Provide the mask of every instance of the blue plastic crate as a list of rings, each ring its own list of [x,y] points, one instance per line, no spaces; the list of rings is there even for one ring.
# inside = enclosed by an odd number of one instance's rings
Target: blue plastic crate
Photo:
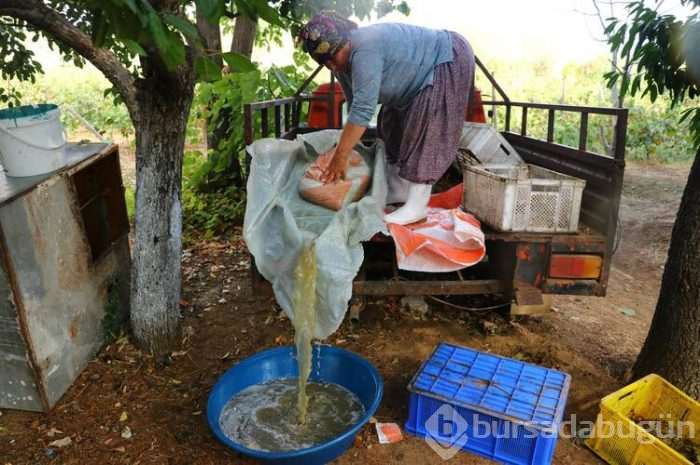
[[[550,465],[553,456],[572,377],[565,373],[449,344],[442,343],[422,366],[409,385],[410,397],[409,418],[405,426],[408,432],[430,441],[435,449],[440,448],[447,453],[453,448],[472,452],[498,462],[510,465]]]

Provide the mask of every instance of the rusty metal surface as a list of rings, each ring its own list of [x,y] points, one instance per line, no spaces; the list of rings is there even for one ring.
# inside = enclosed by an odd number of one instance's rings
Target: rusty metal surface
[[[514,289],[515,299],[518,306],[528,307],[529,306],[540,306],[544,305],[543,296],[540,290],[532,286],[526,285],[519,285]]]
[[[552,295],[546,294],[541,294],[541,303],[532,305],[524,305],[512,303],[510,309],[510,315],[535,315],[542,314],[550,312],[552,307],[553,299]]]
[[[77,213],[80,219],[91,250],[93,260],[95,260],[113,244],[129,231],[129,221],[124,198],[120,164],[117,151],[112,151],[72,175],[72,184],[76,198]]]
[[[546,276],[547,265],[549,254],[549,248],[547,244],[540,244],[525,242],[516,244],[516,264],[513,279],[513,285],[514,289],[524,289],[528,287],[540,288]]]
[[[102,323],[108,296],[107,289],[117,280],[121,286],[128,286],[130,259],[127,236],[122,236],[94,262],[82,228],[76,199],[70,177],[59,173],[39,183],[24,195],[0,207],[0,224],[4,237],[4,248],[7,266],[11,271],[14,297],[19,320],[24,324],[26,350],[35,361],[35,368],[40,393],[45,399],[44,409],[53,406],[104,343]],[[86,166],[104,156],[104,152],[94,152],[99,147],[93,147],[92,157],[81,158],[68,173]],[[128,293],[121,291],[119,305],[128,308]]]
[[[109,144],[99,143],[78,144],[72,143],[66,144],[66,157],[67,163],[65,167],[55,172],[51,173],[28,177],[7,177],[4,171],[0,171],[0,206],[31,190],[41,183],[54,176],[69,170],[97,153],[109,148]]]
[[[604,296],[605,292],[605,286],[596,280],[575,280],[553,279],[547,279],[542,288],[542,292],[549,294],[580,295]]]
[[[0,268],[0,374],[0,407],[36,411],[43,411],[44,407],[34,375],[35,371],[22,332],[17,308],[14,299],[10,278],[6,272],[4,264],[4,256],[0,248],[0,256],[2,260]]]
[[[497,280],[433,281],[410,281],[387,280],[383,281],[355,281],[353,284],[353,294],[358,295],[393,295],[397,296],[412,295],[463,295],[496,294],[502,292],[504,288],[503,282]]]

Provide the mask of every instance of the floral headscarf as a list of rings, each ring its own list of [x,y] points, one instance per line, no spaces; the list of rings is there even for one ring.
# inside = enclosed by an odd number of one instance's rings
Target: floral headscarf
[[[297,38],[297,43],[301,42],[303,50],[310,54],[314,60],[323,65],[332,58],[334,53],[344,45],[349,40],[350,32],[358,27],[357,24],[345,18],[333,10],[326,10],[318,13],[305,25],[301,29]]]

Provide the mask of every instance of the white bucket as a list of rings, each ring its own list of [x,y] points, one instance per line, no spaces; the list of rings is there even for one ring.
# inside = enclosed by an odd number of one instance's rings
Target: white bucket
[[[55,104],[40,104],[38,105],[24,106],[0,110],[0,161],[8,176],[17,177],[33,176],[54,171],[65,166],[65,135],[60,120],[60,111]]]

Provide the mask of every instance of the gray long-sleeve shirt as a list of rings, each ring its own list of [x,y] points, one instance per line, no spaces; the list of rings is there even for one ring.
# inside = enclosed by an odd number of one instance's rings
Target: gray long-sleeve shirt
[[[382,23],[353,30],[350,38],[351,50],[349,60],[350,73],[335,72],[335,74],[344,92],[349,108],[347,123],[363,126],[367,126],[373,116],[377,103],[400,108],[408,105],[416,94],[433,82],[435,66],[451,61],[453,57],[451,36],[447,30],[435,30],[401,23]]]

